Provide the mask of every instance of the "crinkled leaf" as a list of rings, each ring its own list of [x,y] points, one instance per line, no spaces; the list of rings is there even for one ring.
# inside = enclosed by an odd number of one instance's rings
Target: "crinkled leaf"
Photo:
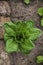
[[[41,30],[37,28],[31,28],[30,31],[30,35],[29,39],[32,40],[36,40],[39,36],[40,38],[41,32]]]
[[[16,24],[15,24],[12,22],[8,22],[4,24],[7,25],[15,31],[17,27]]]
[[[43,8],[39,8],[38,10],[38,14],[41,16],[43,16]]]
[[[17,33],[19,31],[20,32],[22,24],[22,22],[18,21],[16,23],[17,29]]]
[[[27,20],[26,22],[27,28],[35,27],[35,24],[33,20]]]
[[[9,24],[4,24],[4,28],[6,33],[10,36],[14,36],[15,35],[15,31],[11,28],[7,25]]]
[[[28,39],[29,40],[27,40],[22,44],[21,45],[21,50],[23,53],[27,53],[31,51],[35,46],[32,41]]]
[[[13,52],[18,50],[18,44],[12,39],[8,39],[6,43],[6,51],[9,53]]]
[[[10,40],[10,37],[6,32],[4,35],[4,39],[6,42],[9,38]]]

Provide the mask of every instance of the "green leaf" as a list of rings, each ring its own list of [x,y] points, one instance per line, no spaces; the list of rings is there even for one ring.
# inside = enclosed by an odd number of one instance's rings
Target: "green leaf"
[[[34,41],[35,40],[39,37],[40,37],[41,33],[42,33],[40,29],[36,28],[31,28],[30,30],[30,34],[29,39]]]
[[[35,24],[33,20],[28,20],[25,22],[27,26],[27,28],[35,27]]]
[[[15,31],[11,28],[7,25],[9,24],[4,24],[4,28],[6,33],[10,36],[14,36],[15,35]]]
[[[21,51],[24,53],[29,53],[35,46],[32,41],[28,39],[29,40],[24,40],[26,41],[22,44],[21,45]]]
[[[41,16],[43,16],[43,8],[39,8],[38,10],[38,14]]]
[[[16,31],[17,26],[15,26],[17,25],[12,22],[8,22],[3,25],[7,25],[11,28]]]
[[[18,45],[13,39],[9,39],[8,41],[7,39],[6,46],[6,50],[9,54],[10,53],[15,51],[16,53],[18,49]]]
[[[4,35],[4,39],[6,42],[9,38],[10,40],[10,35],[9,37],[7,33],[5,33]]]
[[[43,18],[41,18],[41,26],[43,26]]]
[[[30,3],[30,0],[24,0],[25,3],[28,4]]]
[[[22,22],[18,21],[16,22],[17,30],[18,32],[19,30],[20,32],[22,25],[23,27]]]
[[[37,63],[42,63],[43,61],[43,56],[37,56]]]

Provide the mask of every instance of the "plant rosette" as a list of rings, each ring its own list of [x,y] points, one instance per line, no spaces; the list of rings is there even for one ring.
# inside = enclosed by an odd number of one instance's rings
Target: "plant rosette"
[[[35,47],[35,44],[33,42],[38,39],[39,36],[41,35],[42,31],[36,27],[35,26],[34,22],[31,20],[27,20],[29,21],[25,21],[23,22],[19,21],[12,23],[14,22],[8,22],[4,24],[4,31],[5,29],[4,39],[6,43],[6,47],[5,48],[8,53],[17,52],[21,52],[26,54],[31,52],[30,51]]]

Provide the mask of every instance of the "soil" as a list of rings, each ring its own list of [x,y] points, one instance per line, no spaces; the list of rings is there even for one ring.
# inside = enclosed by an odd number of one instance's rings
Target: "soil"
[[[36,27],[40,28],[43,32],[43,27],[41,27],[40,22],[40,18],[37,13],[37,11],[39,7],[43,7],[43,0],[32,0],[30,4],[28,5],[27,5],[21,0],[9,0],[3,1],[4,0],[0,1],[0,65],[43,65],[43,63],[41,64],[37,64],[36,61],[36,57],[39,55],[43,55],[43,33],[40,37],[40,39],[39,37],[37,41],[35,41],[36,47],[32,50],[30,54],[26,55],[25,55],[21,53],[15,53],[9,54],[5,52],[5,43],[3,39],[4,32],[3,25],[5,22],[9,22],[10,24],[10,21],[15,22],[17,20],[25,21],[26,20],[30,20],[30,19],[34,20]]]

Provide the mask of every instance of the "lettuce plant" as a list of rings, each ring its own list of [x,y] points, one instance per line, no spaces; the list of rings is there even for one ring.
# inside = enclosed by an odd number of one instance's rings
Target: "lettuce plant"
[[[38,11],[38,15],[42,17],[41,20],[41,26],[43,26],[43,8],[39,8]]]
[[[43,56],[37,56],[37,63],[42,63],[43,61]]]
[[[38,39],[37,38],[41,35],[41,30],[35,27],[35,25],[33,21],[31,20],[27,20],[29,21],[23,21],[25,22],[18,21],[14,23],[10,22],[5,23],[4,26],[5,34],[4,35],[4,39],[6,43],[6,51],[9,53],[16,52],[29,53],[35,46],[36,45],[32,42]]]

